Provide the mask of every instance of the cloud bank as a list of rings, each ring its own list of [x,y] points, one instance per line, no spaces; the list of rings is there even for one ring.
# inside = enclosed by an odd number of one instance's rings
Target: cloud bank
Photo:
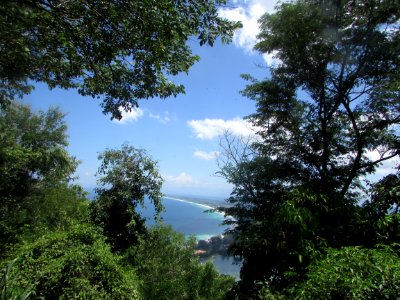
[[[141,109],[137,107],[131,108],[131,110],[129,111],[125,111],[121,106],[119,109],[121,113],[123,119],[119,120],[114,119],[113,121],[119,124],[125,124],[135,122],[139,120],[144,114],[144,111]]]
[[[259,26],[258,21],[261,16],[266,13],[273,13],[275,5],[277,4],[278,0],[252,0],[248,1],[233,1],[233,7],[225,7],[220,9],[219,12],[220,16],[233,21],[242,21],[243,27],[235,32],[233,41],[236,46],[243,49],[247,53],[253,53],[253,48],[257,41],[257,36],[259,32]],[[264,54],[263,57],[269,66],[275,62],[275,61],[273,54]]]
[[[163,112],[162,114],[154,114],[147,109],[144,110],[138,107],[131,108],[131,110],[129,111],[125,111],[121,106],[119,109],[120,111],[122,116],[121,120],[118,120],[114,119],[113,121],[118,124],[122,125],[136,122],[141,118],[145,116],[151,119],[155,120],[164,125],[170,122],[172,120],[168,111]]]
[[[196,184],[197,183],[193,178],[192,176],[184,172],[183,172],[176,176],[167,175],[163,175],[164,180],[169,183],[172,184],[179,186],[191,186]]]
[[[192,128],[197,138],[205,140],[210,140],[215,138],[227,132],[237,136],[247,136],[255,134],[255,128],[247,121],[240,118],[235,118],[231,120],[215,119],[209,119],[207,118],[203,120],[192,120],[187,122],[188,126]]]
[[[156,120],[162,124],[165,124],[171,121],[171,119],[168,111],[165,111],[163,115],[157,114],[149,113],[149,117]]]
[[[199,158],[203,160],[210,161],[216,159],[220,154],[220,152],[218,151],[204,152],[206,151],[196,150],[193,155],[198,158]]]
[[[377,169],[374,175],[377,177],[382,177],[387,176],[387,175],[392,173],[396,173],[396,167],[399,165],[400,161],[398,157],[394,157],[383,162],[381,164]],[[381,159],[381,156],[379,152],[375,150],[376,151],[368,151],[366,154],[367,157],[373,161],[375,161]]]

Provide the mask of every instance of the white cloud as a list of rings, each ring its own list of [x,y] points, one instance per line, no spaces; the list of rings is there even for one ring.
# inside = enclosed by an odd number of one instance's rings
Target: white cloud
[[[212,160],[216,158],[220,155],[220,152],[218,151],[204,152],[206,151],[196,150],[193,155],[198,158],[208,161]]]
[[[131,110],[127,112],[121,106],[119,109],[121,113],[123,119],[119,120],[113,119],[114,123],[123,124],[130,123],[138,121],[141,118],[145,116],[150,118],[156,120],[162,124],[165,124],[171,121],[171,118],[169,112],[167,111],[161,114],[154,114],[148,110],[144,110],[140,108],[131,108]]]
[[[167,110],[163,115],[155,114],[151,113],[150,111],[149,116],[149,117],[158,121],[163,124],[165,124],[171,121],[171,119]]]
[[[197,138],[202,139],[212,139],[219,136],[223,134],[227,131],[232,134],[236,136],[244,136],[255,135],[255,128],[247,121],[240,118],[235,118],[231,120],[215,119],[209,119],[207,118],[203,120],[191,120],[186,123],[193,129],[195,133]]]
[[[119,124],[124,124],[137,121],[140,118],[144,115],[144,111],[142,109],[138,108],[135,107],[130,109],[130,111],[126,111],[122,108],[120,107],[119,109],[121,113],[123,119],[119,120],[114,119],[114,123],[115,122]]]
[[[383,177],[388,175],[392,173],[396,173],[396,171],[395,167],[398,165],[399,161],[395,159],[390,159],[386,161],[382,163],[383,164],[379,166],[376,171],[376,174],[381,176]]]
[[[242,28],[236,31],[233,40],[236,46],[244,49],[248,53],[253,53],[253,48],[257,41],[257,36],[259,32],[259,26],[258,21],[261,16],[266,13],[273,13],[275,5],[277,4],[278,0],[251,0],[249,1],[235,1],[236,7],[225,7],[220,9],[219,12],[220,16],[233,21],[241,21],[243,26]],[[272,54],[264,54],[263,57],[269,66],[275,62]]]
[[[275,56],[277,53],[278,52],[274,51],[271,53],[265,53],[262,55],[264,59],[268,66],[276,66],[281,61],[277,58],[275,58]]]
[[[392,158],[387,160],[383,162],[382,163],[377,169],[375,173],[376,176],[383,177],[389,175],[390,173],[394,173],[396,172],[395,167],[400,164],[399,159],[398,157],[394,157]],[[381,159],[381,156],[379,152],[375,150],[376,151],[370,151],[366,153],[366,156],[373,161],[375,161]]]
[[[177,186],[191,186],[196,185],[199,183],[195,180],[194,180],[192,176],[183,172],[176,176],[167,175],[163,175],[164,180],[168,183]]]

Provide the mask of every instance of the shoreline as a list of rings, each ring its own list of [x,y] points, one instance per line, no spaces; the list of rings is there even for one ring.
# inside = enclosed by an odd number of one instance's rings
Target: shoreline
[[[196,243],[194,255],[203,261],[207,261],[211,260],[219,273],[222,274],[227,274],[234,277],[237,280],[239,280],[240,274],[240,266],[241,264],[234,256],[228,255],[227,251],[232,241],[231,236],[227,235],[224,229],[222,227],[220,233],[212,234],[201,234],[185,235],[188,236],[194,236],[196,239]],[[193,199],[186,199],[182,196],[172,196],[166,195],[162,197],[167,201],[173,201],[190,204],[208,210],[208,213],[213,214],[219,218],[221,218],[221,222],[228,219],[234,219],[230,216],[226,216],[223,212],[217,210],[215,207],[219,205],[219,201],[215,201],[215,205],[216,206],[212,206],[212,203],[199,203],[201,200],[200,198],[198,202]]]
[[[217,208],[210,205],[205,204],[193,201],[194,200],[189,200],[182,198],[175,197],[173,196],[168,196],[166,195],[161,198],[164,198],[175,201],[183,202],[196,205],[202,207],[206,208],[209,210],[212,210],[211,214],[212,213],[215,213],[221,216],[222,218],[227,219],[235,220],[232,216],[228,215],[226,215],[222,212],[217,209]],[[210,212],[208,211],[209,214]]]
[[[226,218],[224,214],[224,213],[221,212],[217,210],[218,209],[209,205],[196,202],[189,200],[184,199],[170,196],[163,196],[163,198],[164,198],[175,201],[183,202],[196,205],[207,209],[210,210],[212,210],[212,213],[216,213],[220,215],[225,218]]]

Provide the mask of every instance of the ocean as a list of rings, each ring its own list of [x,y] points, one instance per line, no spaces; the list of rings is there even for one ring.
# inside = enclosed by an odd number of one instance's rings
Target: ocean
[[[177,231],[182,233],[186,236],[194,236],[199,240],[206,240],[213,236],[221,235],[227,229],[227,225],[221,225],[224,219],[223,213],[215,212],[209,212],[215,207],[223,206],[225,204],[222,199],[201,198],[174,196],[166,196],[162,198],[165,209],[160,215],[164,223],[170,225]],[[216,255],[211,258],[217,270],[222,274],[231,275],[237,279],[239,278],[240,266],[234,262],[233,257],[225,257]],[[154,214],[154,209],[148,201],[146,201],[146,209],[141,210],[142,216],[146,218],[148,227],[155,223],[152,218]]]

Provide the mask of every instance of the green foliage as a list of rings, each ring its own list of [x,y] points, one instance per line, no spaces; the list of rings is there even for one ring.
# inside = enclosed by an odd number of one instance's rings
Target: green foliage
[[[96,190],[98,195],[105,195],[112,194],[119,198],[128,200],[135,199],[135,207],[137,204],[144,205],[144,197],[148,196],[150,200],[154,205],[157,213],[162,210],[161,197],[162,195],[160,191],[163,180],[158,170],[157,162],[153,160],[145,150],[141,149],[137,149],[124,143],[120,149],[109,149],[100,154],[98,158],[102,162],[97,173],[99,177],[98,182],[99,186]]]
[[[400,173],[398,174],[390,174],[386,176],[378,182],[372,185],[371,190],[371,201],[365,206],[370,206],[375,212],[378,216],[383,216],[389,213],[393,214],[397,214],[399,211],[400,187]]]
[[[137,241],[138,237],[146,232],[144,220],[135,210],[138,205],[144,206],[144,197],[147,196],[153,204],[157,215],[163,208],[161,202],[161,193],[162,179],[157,167],[157,163],[149,157],[146,151],[132,147],[124,144],[120,150],[107,150],[98,156],[102,161],[97,174],[100,178],[98,180],[99,187],[96,190],[97,195],[95,200],[91,204],[91,211],[90,213],[92,222],[103,229],[103,232],[115,250],[121,250],[126,249]]]
[[[168,229],[156,229],[148,235],[143,218],[135,211],[137,205],[144,205],[144,198],[148,197],[154,206],[157,215],[163,208],[161,202],[161,191],[162,179],[158,171],[156,162],[151,159],[145,151],[125,145],[119,150],[107,150],[98,156],[102,161],[98,172],[99,178],[96,199],[89,204],[81,187],[70,184],[77,161],[66,152],[66,126],[63,120],[63,114],[56,109],[51,109],[47,112],[32,113],[29,107],[14,102],[0,113],[1,138],[0,151],[0,191],[1,209],[0,232],[3,270],[0,285],[2,299],[49,299],[68,298],[91,299],[139,299],[139,286],[143,294],[153,299],[220,299],[233,283],[233,279],[219,275],[210,263],[203,265],[194,256],[194,240],[186,241],[183,236]],[[113,250],[122,251],[132,246],[136,255],[128,270],[122,266],[120,258],[112,253],[106,241],[112,244]],[[105,236],[85,223],[89,218],[102,229]],[[140,269],[140,274],[144,283],[140,284],[134,272],[136,267]],[[15,260],[8,264],[4,257]],[[23,239],[24,245],[17,245]]]
[[[211,263],[200,264],[198,258],[194,256],[195,246],[195,239],[186,240],[184,236],[168,227],[164,226],[158,226],[150,229],[149,235],[136,246],[129,249],[126,256],[127,261],[131,264],[136,267],[138,276],[143,280],[142,289],[144,299],[222,299],[227,290],[233,285],[234,279],[227,276],[219,275]]]
[[[374,233],[371,237],[374,241],[376,243],[389,245],[393,243],[400,243],[400,226],[399,203],[400,179],[399,174],[389,174],[376,183],[371,186],[370,191],[371,199],[363,204],[363,206],[368,222],[373,229]]]
[[[389,88],[400,81],[398,52],[400,48],[400,38],[398,30],[399,4],[393,2],[374,4],[376,1],[368,1],[337,2],[296,1],[282,4],[276,14],[263,16],[261,20],[260,42],[255,48],[264,54],[274,52],[283,63],[272,69],[272,78],[249,85],[243,93],[250,98],[257,101],[257,112],[251,117],[255,124],[261,127],[260,133],[263,138],[261,149],[265,155],[278,155],[277,161],[289,162],[303,173],[303,181],[309,180],[314,190],[330,196],[337,192],[342,196],[352,196],[350,188],[356,188],[358,176],[372,173],[381,162],[398,155],[399,136],[392,128],[399,124],[399,104],[396,93]],[[368,157],[366,151],[379,150],[380,156],[376,159]]]
[[[238,23],[218,17],[217,6],[224,4],[225,0],[189,1],[154,0],[148,1],[68,1],[61,3],[54,1],[28,1],[18,2],[6,0],[0,3],[0,104],[2,105],[20,95],[28,92],[32,87],[27,81],[46,82],[50,87],[77,88],[80,94],[99,98],[103,97],[102,107],[105,113],[111,113],[113,118],[121,118],[120,106],[127,111],[138,105],[137,100],[158,97],[164,98],[184,92],[184,87],[170,81],[171,77],[189,69],[199,59],[186,44],[189,38],[198,37],[200,44],[212,45],[219,36],[225,42],[229,42]]]
[[[48,182],[48,184],[55,183],[61,180],[67,180],[75,170],[77,163],[73,157],[69,156],[66,150],[67,143],[67,127],[64,120],[64,115],[58,108],[51,108],[46,112],[32,112],[29,106],[14,102],[6,109],[0,110],[1,166],[2,177],[1,178],[1,195],[8,196],[19,195],[29,192],[30,185],[41,180]]]
[[[111,253],[109,246],[104,242],[104,238],[94,229],[86,225],[77,225],[67,231],[51,233],[43,236],[35,242],[26,244],[18,251],[13,265],[5,270],[8,282],[7,294],[10,298],[30,291],[31,295],[29,299],[43,298],[48,299],[70,298],[89,299],[139,299],[138,280],[133,272],[125,269],[120,265],[120,258]]]
[[[311,264],[309,268],[308,279],[303,283],[291,290],[296,294],[295,299],[397,299],[400,293],[400,259],[398,254],[387,248],[381,249],[365,249],[357,247],[345,247],[339,250],[333,249],[329,249],[326,257]]]
[[[69,184],[77,165],[76,159],[68,154],[66,148],[67,144],[66,125],[64,121],[64,116],[57,108],[52,108],[45,112],[32,112],[28,106],[14,102],[5,109],[0,111],[0,227],[0,240],[2,244],[1,255],[3,255],[7,244],[17,242],[22,233],[36,231],[40,227],[44,229],[52,229],[65,226],[68,218],[74,218],[83,213],[85,200],[84,194],[80,188]]]
[[[74,222],[85,222],[88,220],[89,202],[86,197],[86,192],[84,192],[80,186],[63,184],[59,184],[59,185],[42,190],[36,195],[29,198],[29,216],[26,211],[24,218],[32,231],[38,233],[42,230],[60,230],[68,228],[69,225]]]
[[[314,195],[311,191],[303,189],[296,189],[284,195],[277,193],[271,193],[270,197],[266,196],[254,198],[245,198],[249,202],[241,201],[238,197],[230,199],[239,202],[234,207],[224,209],[227,214],[240,215],[240,219],[229,221],[238,225],[231,230],[236,238],[230,249],[231,252],[242,257],[243,261],[241,272],[241,280],[238,292],[239,296],[244,297],[251,295],[256,295],[259,288],[255,283],[259,281],[268,281],[272,289],[279,289],[284,287],[289,283],[301,279],[307,271],[307,265],[318,255],[321,248],[326,246],[329,241],[322,237],[329,235],[327,231],[336,230],[327,226],[328,221],[323,219],[330,216],[326,198],[322,195]],[[266,254],[270,259],[265,260]]]
[[[32,288],[28,286],[25,290],[21,289],[18,291],[12,288],[16,281],[9,277],[14,264],[16,260],[12,260],[9,264],[5,266],[1,272],[0,290],[1,292],[0,300],[24,300],[29,299],[29,298],[32,293]],[[11,285],[11,290],[10,288]]]
[[[396,189],[399,182],[392,177],[374,187],[372,210],[357,205],[363,199],[361,178],[372,173],[383,162],[398,156],[400,141],[398,127],[400,123],[398,92],[400,80],[400,32],[399,28],[400,4],[394,1],[325,1],[300,0],[280,4],[274,14],[266,14],[260,20],[260,41],[254,48],[264,54],[274,54],[279,61],[270,69],[271,77],[264,80],[257,80],[248,75],[243,77],[250,81],[243,94],[256,102],[257,111],[249,117],[258,130],[259,138],[249,147],[251,151],[233,159],[219,172],[235,186],[229,201],[234,207],[221,209],[234,218],[229,222],[233,225],[232,233],[236,238],[230,251],[244,258],[238,292],[240,296],[257,295],[257,282],[268,282],[270,288],[278,292],[294,282],[301,280],[307,271],[307,266],[323,247],[339,247],[357,245],[372,246],[379,241],[376,228],[382,226],[381,235],[389,228],[394,228],[384,243],[396,242],[398,234],[397,216],[393,216],[390,222],[382,222],[390,206],[397,210]],[[240,154],[228,145],[228,158]],[[369,219],[373,210],[380,211],[380,217]],[[367,155],[374,150],[377,156]]]

